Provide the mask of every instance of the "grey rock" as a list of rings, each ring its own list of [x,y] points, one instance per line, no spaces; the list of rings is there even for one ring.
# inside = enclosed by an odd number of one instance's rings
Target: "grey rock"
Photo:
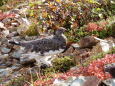
[[[82,76],[78,76],[80,77],[71,77],[66,80],[63,80],[55,79],[53,83],[53,86],[98,86],[100,82],[100,81],[97,77],[93,76],[86,76],[88,77]]]
[[[0,28],[5,29],[6,29],[6,26],[5,28],[4,23],[0,22]]]
[[[71,86],[98,86],[100,82],[100,79],[96,78],[98,77],[92,76],[80,76],[76,78],[70,85]]]
[[[3,42],[0,42],[0,47],[2,43]]]
[[[19,23],[17,23],[14,22],[10,24],[15,27],[19,26]]]
[[[14,48],[15,52],[21,53],[20,46],[14,45],[13,46],[13,50]]]
[[[72,82],[70,86],[83,86],[84,80],[85,82],[85,77],[79,76],[81,77],[79,77],[75,80]]]
[[[30,24],[31,26],[31,22],[26,18],[22,18],[22,23],[29,26]]]
[[[1,21],[5,24],[13,19],[10,18],[6,18]]]
[[[75,77],[71,77],[66,80],[55,79],[53,83],[53,86],[71,86],[71,83],[77,78]],[[76,86],[77,86],[77,85],[76,84]]]
[[[20,35],[18,33],[18,32],[15,31],[11,33],[6,37],[12,37]]]
[[[0,69],[0,77],[8,76],[11,75],[12,71],[13,72],[11,68],[8,68],[4,69]]]
[[[4,46],[1,50],[2,53],[6,54],[10,52],[12,50],[10,49],[5,47]]]
[[[5,63],[7,67],[9,67],[14,63],[12,61],[8,61]]]
[[[6,44],[7,42],[8,44],[8,39],[6,38],[1,38],[0,40],[1,42]]]
[[[17,58],[15,59],[19,59],[21,56],[21,52],[17,51],[15,51],[14,53],[13,51],[12,57]]]
[[[22,66],[19,64],[15,64],[17,65],[14,65],[11,67],[13,71],[15,71],[19,70]]]
[[[3,37],[7,37],[9,34],[9,30],[4,30],[3,32],[2,30]]]
[[[5,68],[7,68],[6,64],[0,63],[0,69]]]
[[[8,12],[11,13],[19,14],[19,12],[20,10],[16,8],[11,10]]]
[[[109,73],[112,77],[113,78],[115,78],[115,63],[111,63],[113,64],[109,64],[105,65],[104,70]],[[114,54],[113,56],[115,56]]]
[[[115,43],[114,38],[110,37],[112,38],[102,39],[96,37],[94,38],[100,42],[95,46],[100,48],[97,48],[97,50],[102,50],[99,52],[107,52],[113,48],[115,47]],[[95,49],[95,48],[94,47],[94,49]]]
[[[26,64],[30,64],[35,62],[35,59],[31,58],[33,59],[31,59],[27,57],[20,57],[20,62],[22,65]]]
[[[9,55],[7,54],[3,54],[5,55],[0,55],[0,59],[8,59]]]
[[[21,37],[22,36],[14,36],[16,37],[11,37],[13,38],[9,40],[14,40],[15,38],[16,41],[20,41],[25,38]]]
[[[64,82],[64,81],[56,79],[55,79],[53,83],[53,86],[69,86],[69,84]]]
[[[101,81],[100,79],[95,76],[88,76],[87,75],[86,80],[83,84],[83,86],[99,86],[99,85]]]
[[[103,83],[104,83],[108,86],[115,86],[115,79],[113,77],[112,79],[108,79],[103,81]]]

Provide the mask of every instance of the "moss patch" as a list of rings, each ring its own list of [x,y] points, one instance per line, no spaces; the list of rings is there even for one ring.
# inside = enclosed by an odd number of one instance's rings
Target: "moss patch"
[[[23,33],[26,35],[31,36],[35,36],[39,34],[37,29],[37,25],[33,23],[33,24],[30,25],[29,29],[28,29]]]
[[[43,70],[44,75],[45,74],[54,73],[61,72],[65,72],[71,68],[71,67],[75,66],[74,61],[73,63],[72,57],[65,56],[65,57],[58,58],[54,59],[53,63],[53,67],[47,68]]]

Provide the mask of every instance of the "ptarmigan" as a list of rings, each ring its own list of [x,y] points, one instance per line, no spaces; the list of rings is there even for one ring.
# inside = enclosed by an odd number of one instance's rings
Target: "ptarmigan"
[[[61,27],[55,31],[53,35],[42,38],[40,38],[35,40],[27,41],[19,41],[21,42],[13,41],[9,41],[9,43],[21,46],[25,49],[23,50],[27,50],[29,52],[25,54],[22,54],[22,56],[29,56],[31,58],[35,58],[35,59],[38,65],[39,64],[40,66],[41,62],[47,65],[51,65],[51,61],[47,61],[50,59],[51,59],[51,57],[57,54],[59,54],[63,52],[64,52],[67,47],[66,45],[67,43],[67,39],[65,35],[62,33],[64,33],[66,29],[62,27]]]

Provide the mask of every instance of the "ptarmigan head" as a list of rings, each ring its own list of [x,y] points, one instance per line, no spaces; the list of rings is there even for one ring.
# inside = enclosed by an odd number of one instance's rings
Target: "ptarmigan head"
[[[67,30],[65,28],[61,27],[60,27],[57,29],[56,30],[54,33],[54,35],[61,35]]]

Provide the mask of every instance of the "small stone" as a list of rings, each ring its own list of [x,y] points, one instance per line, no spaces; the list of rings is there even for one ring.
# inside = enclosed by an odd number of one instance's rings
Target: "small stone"
[[[20,49],[20,46],[15,45],[14,44],[13,49],[18,50]]]
[[[0,63],[0,69],[7,68],[6,64]]]
[[[18,15],[20,10],[16,8],[11,10],[10,9],[9,13],[15,13],[15,15]],[[17,19],[17,16],[16,17]]]
[[[9,41],[8,40],[7,38],[3,38],[1,39],[0,40],[1,42],[5,44]]]
[[[104,68],[106,72],[107,72],[113,77],[111,78],[115,78],[115,63],[111,63],[113,64],[109,64],[105,65],[105,68]]]
[[[0,22],[0,28],[6,29],[6,26],[5,28],[4,23]]]
[[[7,67],[10,67],[13,63],[10,61],[8,61],[5,63]]]
[[[5,37],[9,35],[9,30],[5,30],[2,32]]]
[[[0,47],[2,43],[0,41]]]
[[[72,76],[70,77],[66,80],[55,79],[53,83],[53,86],[98,86],[100,82],[100,81],[97,77],[93,76],[82,76],[74,77]]]
[[[13,26],[19,26],[19,24],[14,22],[10,24]]]
[[[64,80],[55,79],[53,83],[53,86],[69,86],[69,84],[64,82]]]
[[[108,86],[115,86],[115,79],[113,78],[111,79],[103,80],[102,82]]]
[[[19,64],[15,64],[17,65],[14,65],[11,67],[13,71],[19,70],[22,66]]]
[[[11,49],[4,47],[1,49],[2,53],[6,54],[10,52],[11,50]]]
[[[83,86],[83,84],[85,81],[85,77],[84,76],[80,76],[74,80],[71,84],[71,86]]]
[[[15,31],[11,33],[6,37],[12,37],[20,35],[18,33],[18,32]]]
[[[100,82],[100,79],[96,78],[98,77],[92,76],[80,76],[78,77],[72,82],[70,86],[98,86]]]
[[[33,59],[31,59],[27,57],[21,57],[20,60],[20,62],[22,65],[31,64],[35,62],[35,59],[31,58]]]
[[[69,77],[65,82],[71,82],[77,78],[73,76]]]
[[[17,52],[13,52],[12,57],[17,58],[15,59],[19,59],[21,56],[21,52],[15,51]]]
[[[0,46],[2,44],[0,41]]]
[[[11,68],[8,68],[4,69],[0,69],[0,77],[3,77],[11,75],[12,71],[12,69]]]
[[[32,23],[26,18],[22,18],[23,23],[26,25],[30,25]]]
[[[3,54],[5,55],[0,55],[0,59],[6,59],[10,56],[7,54]]]

